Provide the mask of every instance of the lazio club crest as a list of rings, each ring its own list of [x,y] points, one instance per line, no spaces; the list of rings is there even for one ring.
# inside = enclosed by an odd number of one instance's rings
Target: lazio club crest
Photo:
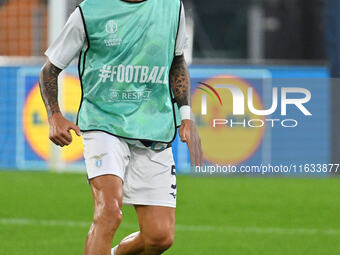
[[[100,154],[101,155],[90,157],[94,159],[95,159],[95,164],[97,168],[100,168],[102,165],[102,159],[106,154],[107,156],[107,153],[104,153]]]

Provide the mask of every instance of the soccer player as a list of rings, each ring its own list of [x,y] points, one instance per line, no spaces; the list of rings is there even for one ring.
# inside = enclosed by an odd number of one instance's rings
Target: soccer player
[[[185,41],[185,23],[182,3],[178,0],[85,0],[71,15],[61,34],[46,52],[48,59],[41,71],[39,81],[42,97],[46,107],[50,131],[49,137],[53,143],[62,147],[72,143],[71,129],[83,137],[85,163],[94,201],[94,219],[87,237],[85,247],[85,255],[116,255],[139,254],[150,255],[161,254],[172,245],[174,238],[176,197],[177,193],[176,174],[171,146],[178,127],[181,140],[188,145],[192,165],[202,164],[201,142],[194,124],[190,118],[189,94],[190,90],[188,69],[184,59],[183,52]],[[58,75],[79,54],[79,73],[82,86],[82,99],[77,118],[77,125],[64,118],[58,106]],[[123,239],[120,244],[111,249],[113,237],[122,220],[122,203],[134,205],[138,218],[140,230]]]

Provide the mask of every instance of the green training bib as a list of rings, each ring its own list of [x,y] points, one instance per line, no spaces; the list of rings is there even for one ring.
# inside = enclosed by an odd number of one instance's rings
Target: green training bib
[[[88,49],[81,52],[79,62],[79,72],[82,85],[82,100],[77,118],[77,123],[82,131],[99,130],[124,138],[169,143],[175,138],[177,125],[181,122],[176,118],[178,109],[174,102],[169,83],[169,73],[174,56],[176,40],[179,24],[181,4],[179,0],[146,0],[142,2],[134,3],[118,0],[86,0],[79,5],[85,26],[88,45]]]

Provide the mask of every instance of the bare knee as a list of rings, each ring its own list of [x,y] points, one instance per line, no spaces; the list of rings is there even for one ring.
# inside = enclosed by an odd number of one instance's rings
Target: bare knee
[[[172,245],[174,241],[174,235],[173,231],[166,229],[161,229],[157,230],[153,229],[151,234],[150,234],[146,236],[143,235],[145,246],[147,249],[151,249],[159,252],[159,254],[169,249]]]
[[[122,220],[122,216],[121,209],[118,202],[114,201],[109,201],[111,202],[105,202],[99,205],[95,210],[94,220],[93,224],[96,226],[100,227],[104,231],[113,234],[119,226]]]

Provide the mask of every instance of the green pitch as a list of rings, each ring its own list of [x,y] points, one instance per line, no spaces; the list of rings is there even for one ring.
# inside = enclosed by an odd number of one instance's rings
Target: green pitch
[[[187,176],[178,176],[178,197],[177,226],[175,244],[166,254],[185,255],[271,255],[340,254],[340,179],[308,179],[268,178],[194,178]],[[39,255],[82,254],[84,240],[89,227],[92,215],[92,204],[90,190],[84,174],[65,174],[34,172],[0,172],[0,254],[9,255]],[[114,240],[115,244],[126,235],[138,229],[133,207],[124,207],[123,212],[123,222]]]

